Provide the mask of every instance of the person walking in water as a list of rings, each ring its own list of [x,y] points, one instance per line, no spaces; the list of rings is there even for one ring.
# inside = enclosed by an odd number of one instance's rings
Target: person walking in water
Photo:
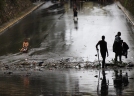
[[[100,46],[100,52],[103,60],[102,61],[102,68],[106,67],[105,66],[106,52],[107,54],[107,58],[108,56],[107,42],[105,40],[105,36],[103,34],[102,38],[103,39],[99,41],[96,45],[97,52],[99,50],[98,47],[99,44]]]
[[[74,5],[73,9],[74,17],[74,21],[76,17],[78,21],[77,13],[78,15],[77,7],[78,6]]]
[[[122,55],[122,46],[123,40],[122,42],[120,35],[121,37],[121,32],[118,32],[116,36],[115,37],[114,43],[113,46],[113,52],[115,52],[115,63],[117,60],[118,55],[119,57],[120,62],[122,62],[122,57],[121,59]]]

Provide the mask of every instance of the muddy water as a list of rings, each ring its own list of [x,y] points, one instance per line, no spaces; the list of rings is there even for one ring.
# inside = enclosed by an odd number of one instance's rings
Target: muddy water
[[[122,84],[118,86],[114,81],[117,76],[115,76],[115,71],[111,70],[112,69],[107,69],[103,72],[105,72],[105,78],[104,77],[103,73],[102,75],[102,70],[94,69],[66,69],[58,70],[54,69],[52,70],[46,70],[40,71],[36,70],[32,71],[15,71],[12,73],[7,72],[9,71],[1,71],[0,80],[0,96],[97,96],[101,94],[104,94],[101,96],[133,96],[134,94],[134,86],[133,88],[134,82],[134,74],[133,76],[134,70],[132,69],[131,68],[128,72],[126,69],[118,69],[119,73],[118,72],[118,76],[120,76],[120,70],[122,70],[122,76],[123,78],[127,71],[128,75],[128,79],[129,83],[122,83]],[[108,87],[105,89],[102,88],[102,81],[105,79],[106,79],[106,83]],[[101,92],[101,87],[103,91],[104,90],[104,92]],[[99,75],[100,72],[100,77]]]
[[[79,13],[78,17],[78,21],[74,21],[73,18],[72,3],[70,2],[67,3],[63,6],[59,6],[59,7],[55,9],[55,6],[50,8],[47,8],[52,5],[54,5],[52,3],[48,2],[17,23],[15,25],[8,29],[0,35],[0,59],[2,63],[10,63],[22,61],[26,59],[32,60],[34,61],[35,60],[44,61],[48,59],[53,59],[51,60],[66,58],[81,58],[84,60],[86,60],[94,62],[98,58],[95,56],[97,53],[95,47],[96,43],[100,40],[102,35],[106,35],[106,40],[108,44],[109,56],[107,59],[109,61],[113,59],[115,55],[112,50],[112,46],[113,44],[114,38],[118,31],[122,31],[122,35],[121,38],[128,43],[128,44],[130,48],[128,54],[128,58],[122,57],[123,61],[132,62],[133,62],[133,39],[133,32],[129,26],[125,16],[124,15],[121,10],[117,7],[116,3],[113,3],[108,5],[104,5],[104,6],[96,2],[95,2],[89,1],[91,2],[82,2],[78,3],[78,13]],[[28,53],[27,54],[23,54],[19,52],[19,48],[20,50],[22,46],[22,43],[25,38],[28,38],[30,43],[30,49]]]

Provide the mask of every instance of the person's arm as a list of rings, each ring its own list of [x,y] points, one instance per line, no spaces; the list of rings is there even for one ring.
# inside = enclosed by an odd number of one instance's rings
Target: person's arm
[[[96,45],[96,50],[100,50],[98,48],[98,46],[100,43],[99,41]]]
[[[109,56],[108,51],[107,44],[106,42],[106,46],[107,58]]]

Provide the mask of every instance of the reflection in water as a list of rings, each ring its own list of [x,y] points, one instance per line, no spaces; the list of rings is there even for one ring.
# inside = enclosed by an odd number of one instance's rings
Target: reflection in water
[[[53,70],[49,71],[47,70],[44,72],[40,71],[32,72],[32,74],[28,76],[26,75],[27,73],[25,72],[18,75],[14,75],[17,73],[12,74],[12,76],[10,75],[0,75],[0,86],[1,84],[0,92],[0,96],[81,96],[86,95],[90,96],[92,94],[97,90],[92,87],[90,89],[90,86],[94,86],[96,82],[96,80],[92,80],[92,79],[86,76],[90,76],[89,75],[89,72],[85,70],[81,71],[74,70],[70,70],[62,71],[64,70],[59,71]],[[93,73],[91,72],[90,72],[91,75]],[[86,87],[85,85],[86,83]]]
[[[78,29],[78,20],[74,20],[74,27],[77,31]],[[78,18],[73,18],[76,19]]]
[[[23,78],[23,82],[25,87],[28,87],[30,83],[29,77],[28,76],[24,76]]]
[[[103,76],[101,84],[101,96],[108,96],[108,85],[109,85],[106,79],[106,77],[105,70],[102,70],[102,74]]]
[[[78,93],[79,93],[80,89],[79,91],[79,81],[77,81],[79,80],[75,81],[75,94],[74,95]]]
[[[119,74],[118,70],[115,70],[115,77],[114,82],[114,86],[116,90],[116,95],[119,96],[123,96],[123,93],[122,92],[125,87],[128,86],[128,82],[129,84],[128,79],[127,71],[126,73],[123,77],[122,72],[122,71],[121,69]]]
[[[2,72],[0,72],[0,96],[50,96],[74,96],[97,96],[97,88],[96,90],[98,78],[94,77],[94,74],[98,74],[98,70],[96,69],[86,69],[88,70],[82,69],[67,69],[61,70],[57,69],[59,70],[51,70],[39,71],[35,70],[26,72],[24,71],[18,73],[17,71],[12,74],[4,74],[4,76]],[[128,86],[128,79],[126,74],[124,75],[116,74],[116,78],[114,80],[114,84],[113,84],[108,81],[113,81],[112,77],[113,71],[113,70],[109,73],[106,76],[105,70],[102,70],[102,80],[100,84],[100,88],[98,96],[133,96],[133,90],[132,86]],[[124,91],[123,92],[121,91],[125,89],[129,90],[129,93]],[[122,77],[122,80],[118,78]],[[108,75],[110,74],[111,76]],[[100,82],[100,77],[99,80]],[[115,86],[115,90],[114,89]],[[131,94],[130,92],[131,90]]]

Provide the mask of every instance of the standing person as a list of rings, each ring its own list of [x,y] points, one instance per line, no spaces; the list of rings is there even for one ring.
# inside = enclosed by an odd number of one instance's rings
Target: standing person
[[[118,55],[119,57],[120,62],[122,62],[122,57],[121,59],[122,55],[122,44],[123,40],[122,42],[120,35],[121,37],[121,32],[118,32],[116,36],[115,37],[114,43],[113,46],[113,52],[115,52],[115,63],[117,60]]]
[[[100,52],[103,60],[102,61],[102,68],[104,68],[105,64],[106,52],[108,57],[108,55],[107,42],[105,40],[105,36],[102,36],[102,40],[101,40],[96,44],[96,48],[98,52],[98,45],[100,45]]]
[[[76,17],[78,21],[77,13],[78,14],[77,8],[75,4],[73,8],[74,17],[74,21]]]

